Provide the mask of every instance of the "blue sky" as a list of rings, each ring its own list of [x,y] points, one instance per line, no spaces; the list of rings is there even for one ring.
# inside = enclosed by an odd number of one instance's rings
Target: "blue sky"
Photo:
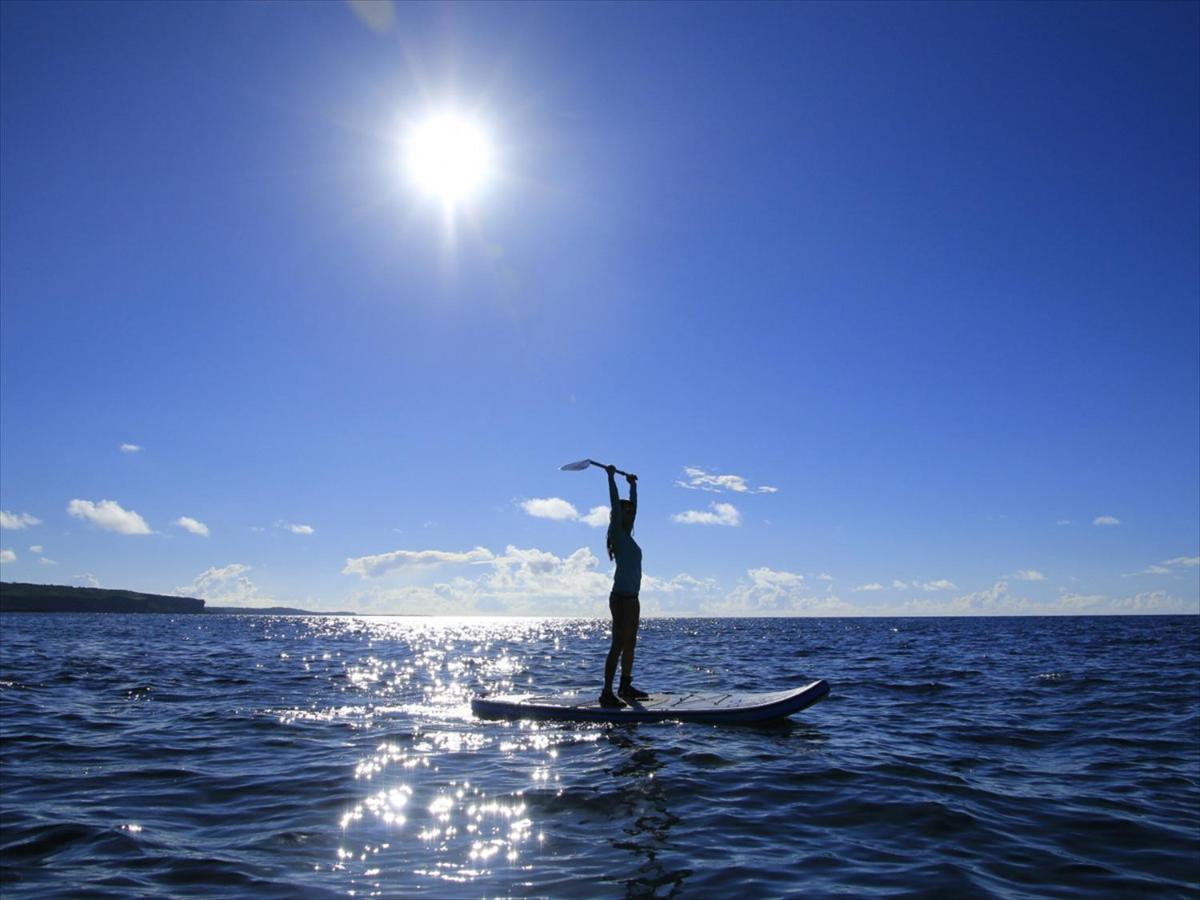
[[[643,5],[58,4],[5,2],[0,33],[0,482],[4,579],[193,593],[218,603],[432,613],[603,614],[610,575],[601,529],[581,520],[607,499],[602,473],[560,473],[557,466],[588,455],[640,473],[646,611],[685,614],[826,614],[1194,611],[1200,606],[1200,86],[1200,6],[1188,3]],[[496,177],[449,218],[405,177],[402,147],[413,121],[447,107],[482,123],[496,145]]]

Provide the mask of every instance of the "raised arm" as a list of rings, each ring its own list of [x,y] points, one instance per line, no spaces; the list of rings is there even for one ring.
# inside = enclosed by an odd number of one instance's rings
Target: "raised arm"
[[[611,517],[613,521],[619,521],[620,515],[620,499],[618,490],[615,481],[615,467],[610,465],[606,469],[608,477],[608,483],[611,507]]]
[[[638,502],[637,487],[637,475],[627,475],[629,486],[630,501],[633,507],[634,514],[636,515]]]

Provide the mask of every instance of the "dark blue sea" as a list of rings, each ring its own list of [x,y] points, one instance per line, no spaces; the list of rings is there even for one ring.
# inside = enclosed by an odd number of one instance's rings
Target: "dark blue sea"
[[[661,619],[643,621],[636,681],[649,689],[776,690],[825,677],[832,695],[779,726],[510,724],[475,721],[468,700],[475,691],[596,688],[609,627],[601,620],[7,614],[0,617],[0,892],[5,897],[654,897],[747,898],[793,896],[1200,897],[1200,617],[893,619]]]

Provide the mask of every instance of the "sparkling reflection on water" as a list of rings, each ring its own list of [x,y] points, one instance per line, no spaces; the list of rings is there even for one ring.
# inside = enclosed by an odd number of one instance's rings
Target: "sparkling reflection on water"
[[[365,636],[369,652],[343,664],[343,672],[330,674],[342,692],[368,696],[371,702],[272,710],[280,723],[342,720],[359,729],[385,728],[399,717],[414,723],[405,732],[381,741],[355,765],[354,776],[363,796],[340,815],[342,839],[330,868],[370,895],[388,894],[396,879],[415,876],[447,885],[494,881],[499,874],[528,888],[520,873],[534,877],[536,854],[545,850],[547,833],[536,825],[525,791],[536,790],[540,801],[559,801],[565,795],[557,765],[560,748],[585,748],[603,739],[629,752],[630,762],[610,773],[621,781],[648,783],[638,794],[648,798],[651,808],[608,844],[648,860],[632,883],[681,884],[686,873],[665,875],[652,850],[675,817],[666,811],[663,795],[653,784],[655,763],[652,749],[639,750],[633,740],[606,727],[537,723],[480,723],[470,714],[470,697],[481,691],[500,693],[536,684],[542,689],[572,689],[595,680],[595,662],[608,636],[603,622],[536,619],[325,619],[319,624],[339,637],[347,631]],[[301,656],[305,671],[334,660],[334,655]],[[492,760],[475,778],[455,776],[464,769],[472,770],[480,759]],[[626,813],[635,813],[632,799],[625,798]],[[635,840],[644,833],[649,842],[644,847]],[[504,790],[512,782],[527,786]]]
[[[646,620],[639,649],[639,680],[650,688],[764,690],[827,677],[835,687],[829,699],[783,725],[760,727],[479,722],[469,712],[473,693],[594,688],[607,644],[607,622],[597,620],[194,616],[3,616],[0,646],[0,877],[5,897],[94,896],[775,896],[920,890],[949,894],[1094,896],[1143,891],[1186,897],[1200,891],[1195,835],[1200,832],[1200,708],[1195,618],[1098,620]]]

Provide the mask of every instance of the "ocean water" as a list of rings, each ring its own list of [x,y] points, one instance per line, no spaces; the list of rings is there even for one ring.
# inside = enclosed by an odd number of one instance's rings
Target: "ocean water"
[[[468,707],[473,692],[596,687],[607,639],[607,622],[595,620],[8,614],[0,617],[0,890],[4,897],[735,897],[915,895],[1026,897],[1200,897],[1200,618],[1190,617],[922,619],[658,619],[643,622],[636,682],[649,689],[777,690],[821,677],[832,683],[830,698],[779,726],[513,724],[475,721]]]

